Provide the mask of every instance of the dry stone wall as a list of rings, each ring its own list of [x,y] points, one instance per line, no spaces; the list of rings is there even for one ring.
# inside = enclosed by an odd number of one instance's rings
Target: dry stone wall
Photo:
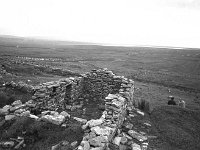
[[[86,73],[84,76],[84,93],[87,93],[91,96],[89,97],[98,98],[104,99],[109,93],[118,93],[122,82],[122,80],[120,76],[117,76],[112,73],[112,71],[108,71],[107,69],[101,69],[97,70],[93,70],[89,73]]]
[[[108,90],[103,92],[108,95],[104,98],[105,104],[105,110],[100,118],[95,120],[94,119],[90,120],[84,125],[81,127],[85,130],[85,134],[81,143],[77,150],[85,150],[85,149],[89,150],[119,149],[126,149],[127,143],[131,141],[132,137],[128,133],[122,132],[122,126],[126,118],[127,112],[128,109],[132,109],[134,102],[133,96],[134,90],[134,83],[133,81],[122,76],[115,76],[111,71],[103,70],[103,71],[108,73],[110,83],[105,80],[105,84],[103,79],[100,80],[102,84],[100,85],[106,85],[105,87],[113,87],[108,89]],[[99,87],[96,89],[104,88],[104,86],[97,85],[95,81],[89,80],[86,90],[90,90],[95,89],[94,87]],[[94,72],[90,73],[89,77],[97,77],[94,79],[98,80],[98,76],[99,70]],[[146,136],[139,135],[139,140],[143,141],[147,140]],[[139,150],[141,145],[136,145],[135,143],[130,143],[133,144],[131,149],[135,149],[137,146]],[[132,129],[128,132],[132,133]],[[94,95],[97,93],[93,93]]]
[[[35,88],[35,93],[32,98],[33,100],[37,102],[37,106],[44,109],[56,110],[60,108],[64,110],[66,105],[67,104],[71,103],[81,94],[82,90],[82,78],[80,77],[75,77],[77,78],[71,77],[70,78],[62,79],[58,81],[44,83],[36,87]]]
[[[72,77],[51,82],[44,83],[36,87],[34,87],[35,93],[32,97],[32,99],[24,104],[19,100],[10,105],[7,105],[0,109],[0,114],[4,115],[6,120],[11,120],[17,116],[28,116],[39,121],[46,121],[66,128],[67,119],[70,118],[82,123],[82,128],[85,134],[84,135],[81,144],[75,148],[78,150],[125,150],[129,149],[134,150],[147,150],[148,142],[148,137],[146,133],[133,130],[133,124],[130,123],[127,118],[134,117],[138,115],[144,116],[144,113],[134,107],[134,99],[133,95],[134,91],[134,81],[121,76],[117,76],[106,69],[101,69],[97,70],[92,70],[90,73],[82,74],[82,77]],[[80,118],[74,117],[65,111],[69,105],[71,108],[79,100],[82,95],[90,96],[95,99],[104,101],[105,109],[99,119],[94,119],[88,120]],[[47,109],[37,116],[32,114],[32,108],[38,108]],[[62,112],[59,112],[58,109],[62,109]],[[51,148],[54,149],[55,145]],[[84,100],[83,96],[81,100]]]
[[[66,109],[66,107],[74,105],[77,102],[80,95],[84,95],[84,97],[89,97],[95,100],[97,99],[99,100],[103,100],[109,93],[112,94],[118,93],[131,88],[131,85],[124,84],[129,82],[125,81],[124,82],[124,77],[114,75],[112,71],[108,71],[107,69],[100,69],[98,70],[92,70],[90,73],[82,74],[82,77],[72,77],[64,79],[58,80],[60,81],[47,82],[35,87],[35,93],[32,98],[33,100],[37,102],[37,106],[44,109],[49,109],[56,110],[59,108]],[[122,85],[125,87],[121,88],[121,86]]]

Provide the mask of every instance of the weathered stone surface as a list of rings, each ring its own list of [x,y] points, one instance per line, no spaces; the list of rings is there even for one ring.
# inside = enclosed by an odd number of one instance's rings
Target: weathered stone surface
[[[101,125],[102,124],[104,120],[102,119],[97,119],[95,120],[93,119],[89,121],[86,123],[90,126],[88,127],[93,127],[99,125]]]
[[[88,122],[86,121],[88,120],[80,118],[76,117],[73,117],[73,119],[84,124]]]
[[[129,130],[128,133],[130,136],[138,140],[139,141],[143,141],[147,140],[147,137],[142,135],[139,133],[133,130]]]
[[[14,106],[10,108],[10,111],[13,112],[16,110],[17,110],[23,107],[22,103],[21,105]]]
[[[29,101],[25,103],[25,105],[31,108],[34,108],[36,105],[33,100],[29,100]]]
[[[133,128],[133,124],[129,123],[128,124],[127,123],[125,127],[130,130]]]
[[[50,111],[50,115],[57,116],[60,114],[56,111]]]
[[[52,146],[51,150],[58,150],[60,148],[59,144],[55,144],[57,145]]]
[[[83,150],[90,150],[90,145],[88,141],[82,141],[80,145],[83,147]]]
[[[39,120],[39,117],[35,115],[30,114],[29,117],[37,120],[38,118]]]
[[[43,116],[51,113],[49,112],[51,111],[44,111],[42,112],[41,113],[42,117]]]
[[[42,116],[41,119],[41,120],[49,122],[54,124],[59,125],[63,123],[65,119],[65,117],[61,115],[54,116],[50,115],[44,115],[46,116]]]
[[[108,141],[105,136],[97,136],[97,137],[90,139],[89,140],[90,145],[92,145],[96,147],[103,147],[105,144],[105,142],[109,142]]]
[[[122,137],[120,142],[123,144],[126,144],[128,140],[124,135],[123,137]]]
[[[70,114],[69,114],[65,111],[63,111],[59,114],[65,117],[66,118],[70,118]]]
[[[28,110],[23,112],[19,115],[22,116],[29,116],[30,115],[30,111]]]
[[[10,105],[15,106],[22,105],[22,104],[21,100],[17,100],[15,101]]]
[[[95,132],[91,131],[89,134],[89,139],[93,138],[97,136]]]
[[[114,132],[114,129],[109,127],[105,127],[95,126],[96,127],[92,127],[91,130],[92,131],[96,133],[98,135],[105,135],[109,136],[110,135],[113,130]]]
[[[1,109],[0,110],[0,115],[5,115],[9,113],[9,109],[12,107],[10,105],[6,105]]]
[[[83,126],[82,124],[82,129],[85,130],[89,127],[87,126],[89,125],[85,124]]]
[[[25,109],[18,109],[13,113],[16,114],[20,114],[26,111]]]
[[[71,147],[75,148],[77,146],[78,142],[76,141],[75,141],[70,144],[71,146]]]
[[[136,144],[137,143],[132,143],[131,146],[132,150],[141,150],[141,149],[140,145]]]
[[[6,122],[7,121],[11,120],[15,118],[15,115],[6,115],[5,118]]]
[[[13,147],[15,143],[12,141],[8,141],[0,143],[1,146],[5,148],[12,148]]]
[[[113,141],[113,144],[115,144],[119,146],[121,141],[122,137],[115,137]]]

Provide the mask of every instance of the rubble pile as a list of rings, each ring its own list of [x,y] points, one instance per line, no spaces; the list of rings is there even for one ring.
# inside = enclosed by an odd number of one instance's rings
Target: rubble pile
[[[70,117],[70,116],[67,112],[63,111],[60,113],[59,113],[55,111],[49,111],[51,110],[41,112],[41,114],[36,115],[32,114],[32,109],[35,109],[36,105],[36,104],[33,100],[29,100],[29,101],[23,104],[20,100],[16,100],[18,101],[14,101],[11,105],[6,105],[2,108],[0,110],[0,116],[1,118],[0,123],[0,127],[5,126],[3,125],[7,123],[5,122],[10,122],[15,120],[15,121],[21,117],[28,117],[35,120],[36,121],[43,121],[57,125],[66,124]],[[26,146],[25,142],[24,137],[18,137],[16,138],[10,137],[10,140],[4,141],[0,141],[0,148],[9,148],[20,149]],[[1,119],[4,118],[3,120]]]
[[[30,85],[26,84],[26,83],[21,81],[16,83],[17,82],[12,81],[10,82],[6,82],[5,85],[6,87],[10,87],[17,90],[27,93],[34,93],[34,87]]]

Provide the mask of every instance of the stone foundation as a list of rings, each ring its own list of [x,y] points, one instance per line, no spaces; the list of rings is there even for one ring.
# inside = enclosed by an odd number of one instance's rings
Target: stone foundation
[[[68,119],[72,119],[81,123],[85,134],[84,135],[81,144],[75,148],[78,150],[114,150],[118,149],[123,150],[134,149],[141,150],[141,149],[146,150],[148,145],[148,138],[147,133],[135,131],[132,124],[127,120],[138,115],[143,116],[145,114],[133,106],[135,105],[133,94],[134,92],[134,81],[121,76],[117,76],[106,69],[100,69],[98,70],[93,70],[89,73],[83,74],[79,77],[72,77],[51,82],[44,83],[34,88],[35,92],[31,100],[24,104],[19,100],[10,105],[7,105],[0,109],[0,114],[4,115],[6,121],[11,120],[17,116],[28,116],[39,121],[44,121],[65,127],[67,126]],[[100,117],[99,119],[89,118],[89,120],[76,117],[72,114],[63,110],[71,110],[78,109],[84,111],[85,108],[81,109],[83,102],[89,100],[87,104],[89,104],[92,100],[95,108],[98,101],[102,101],[105,109],[104,111],[98,111]],[[32,109],[45,109],[38,115],[32,115]],[[152,125],[146,123],[145,125],[150,126]],[[74,112],[78,114],[78,110]]]
[[[92,70],[90,73],[82,74],[82,77],[72,77],[64,79],[57,81],[44,83],[36,87],[35,88],[35,93],[32,98],[33,100],[37,102],[37,106],[41,108],[46,109],[56,110],[60,108],[64,110],[66,109],[66,106],[72,106],[76,104],[79,104],[79,98],[81,95],[85,97],[89,97],[95,100],[104,100],[105,97],[109,94],[114,94],[122,92],[129,90],[129,98],[131,99],[133,98],[132,94],[134,88],[132,83],[131,83],[123,77],[114,75],[111,70],[110,72],[106,69],[100,69],[98,70]]]

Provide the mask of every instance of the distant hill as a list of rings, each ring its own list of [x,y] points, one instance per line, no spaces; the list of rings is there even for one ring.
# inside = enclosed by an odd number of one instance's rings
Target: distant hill
[[[129,49],[129,50],[133,48],[139,50],[152,50],[152,48],[158,50],[180,49],[185,50],[200,50],[200,48],[188,48],[180,47],[162,46],[157,46],[145,45],[127,46],[118,46],[110,44],[98,43],[83,42],[75,41],[68,41],[56,40],[40,37],[22,37],[7,35],[0,35],[0,46],[7,46],[29,47],[39,47],[50,48],[55,47],[53,48],[60,47],[58,48],[72,46],[79,47],[80,45],[82,49],[92,49],[96,47],[100,47],[104,49],[112,49],[112,48],[116,50],[119,49],[125,49],[125,50]]]
[[[0,35],[0,45],[3,46],[15,46],[24,47],[28,46],[32,47],[39,46],[46,47],[59,46],[76,45],[96,45],[98,44],[84,42],[70,41],[65,41],[53,40],[45,38],[35,37],[21,37],[6,35]]]

